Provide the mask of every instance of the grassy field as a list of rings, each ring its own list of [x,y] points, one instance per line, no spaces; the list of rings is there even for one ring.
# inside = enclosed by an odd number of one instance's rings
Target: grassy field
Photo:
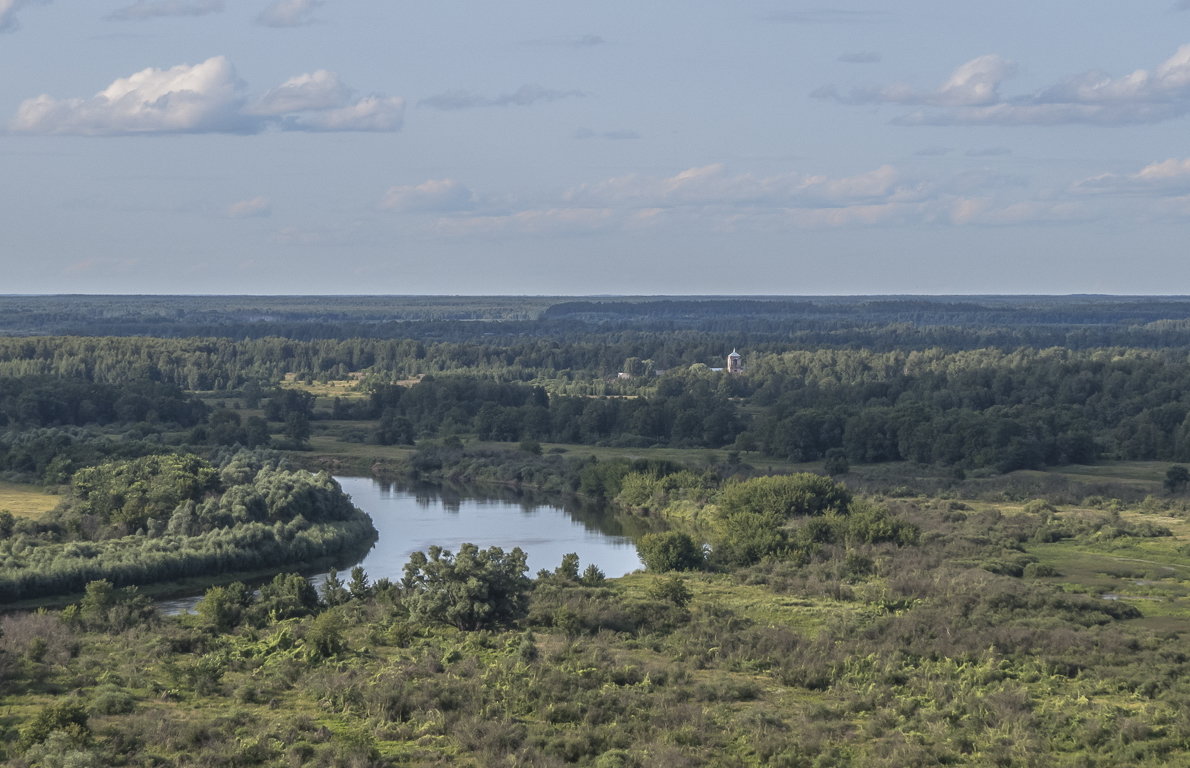
[[[61,499],[57,496],[47,493],[38,486],[0,482],[0,511],[7,511],[19,517],[36,519],[55,507]]]

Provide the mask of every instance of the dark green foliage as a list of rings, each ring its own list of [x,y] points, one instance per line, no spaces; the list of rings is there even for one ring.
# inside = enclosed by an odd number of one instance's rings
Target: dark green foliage
[[[205,418],[207,408],[199,400],[185,396],[178,387],[140,378],[108,383],[94,383],[70,376],[39,376],[0,377],[0,427],[31,428],[143,422],[162,422],[184,427],[191,426]]]
[[[268,620],[275,621],[312,615],[320,605],[317,592],[307,579],[299,574],[279,574],[271,581],[261,587],[259,596],[252,608],[252,612],[258,621]]]
[[[702,548],[688,535],[679,531],[666,531],[646,534],[637,541],[637,550],[641,560],[649,570],[661,572],[679,570],[697,570],[703,567],[705,558]]]
[[[135,587],[116,588],[105,579],[87,583],[83,600],[63,610],[63,620],[70,624],[93,631],[118,632],[157,619],[157,611],[148,599],[138,593]]]
[[[1190,482],[1190,470],[1183,466],[1179,465],[1173,465],[1167,471],[1164,480],[1164,486],[1167,491],[1171,493],[1176,493],[1184,489]]]
[[[114,525],[126,533],[143,527],[150,517],[162,520],[185,501],[198,501],[218,488],[218,471],[208,463],[194,456],[167,454],[146,457],[129,461],[105,464],[80,470],[71,478],[69,513],[70,518],[93,518],[102,525]]]
[[[747,565],[768,556],[781,554],[793,546],[787,525],[792,518],[846,513],[852,497],[845,487],[824,476],[805,473],[786,476],[761,477],[725,484],[718,497],[718,517],[717,536],[713,543],[714,557],[718,562],[734,565]],[[804,525],[798,544],[811,545],[836,537],[831,524],[815,522]]]
[[[20,731],[20,747],[25,749],[45,741],[56,731],[65,731],[77,740],[85,742],[90,736],[87,712],[77,701],[69,699],[47,705]]]
[[[842,449],[836,448],[832,448],[827,451],[824,466],[824,471],[831,476],[843,475],[849,472],[850,466],[845,453]]]
[[[355,508],[330,475],[287,470],[251,453],[234,453],[217,469],[198,458],[169,454],[85,469],[77,473],[72,495],[41,529],[0,540],[0,601],[79,592],[88,582],[105,579],[119,586],[317,561],[365,548],[376,536],[369,520]]]
[[[322,599],[325,604],[332,607],[343,604],[351,599],[351,595],[338,575],[337,571],[332,569],[327,575],[323,584],[322,595]]]
[[[404,599],[411,616],[420,620],[447,624],[463,630],[472,630],[501,625],[519,618],[525,613],[530,585],[528,577],[525,553],[518,547],[507,553],[497,546],[482,551],[475,544],[466,543],[461,546],[457,556],[439,547],[431,547],[427,553],[415,552],[406,565],[402,585],[406,593]]]
[[[341,614],[333,610],[328,610],[318,615],[314,618],[306,632],[305,643],[309,652],[313,658],[323,659],[337,655],[346,649],[346,645],[344,633],[346,624]]]
[[[253,601],[252,591],[241,582],[234,582],[228,585],[210,587],[195,607],[198,617],[215,632],[228,632],[239,624],[244,613]]]
[[[351,599],[356,600],[362,600],[371,596],[374,591],[374,587],[369,584],[368,576],[362,566],[358,566],[353,567],[350,573],[350,581],[348,585],[348,591]]]
[[[675,574],[671,574],[655,580],[649,589],[649,597],[661,601],[671,603],[680,608],[686,607],[692,598],[693,594],[682,578]]]

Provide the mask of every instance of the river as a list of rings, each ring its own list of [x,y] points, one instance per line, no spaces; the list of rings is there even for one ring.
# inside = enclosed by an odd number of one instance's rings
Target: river
[[[426,486],[409,487],[387,483],[368,477],[335,477],[354,504],[370,516],[379,535],[371,550],[358,562],[345,564],[339,572],[344,581],[355,564],[363,567],[372,581],[383,578],[399,581],[410,554],[436,544],[456,553],[461,543],[471,542],[484,549],[494,545],[509,550],[518,546],[526,552],[531,576],[541,569],[551,570],[559,565],[563,555],[573,552],[580,556],[580,570],[593,563],[609,577],[618,577],[642,567],[635,546],[615,517],[608,513],[576,507],[566,508],[511,492],[501,493]],[[194,595],[159,601],[158,606],[166,613],[189,611],[201,596]],[[326,573],[309,576],[319,586]]]

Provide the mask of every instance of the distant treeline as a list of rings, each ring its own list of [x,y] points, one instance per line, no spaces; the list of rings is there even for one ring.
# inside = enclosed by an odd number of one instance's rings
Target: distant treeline
[[[15,336],[42,335],[256,338],[281,337],[297,341],[348,339],[415,339],[427,343],[460,343],[517,347],[529,340],[614,345],[622,334],[656,335],[680,332],[713,337],[715,345],[760,347],[771,344],[889,349],[942,347],[953,349],[1032,346],[1098,347],[1103,346],[1188,347],[1190,301],[1182,297],[746,297],[624,298],[568,301],[539,297],[238,297],[0,296],[0,333]],[[640,348],[638,356],[656,359],[665,366],[674,363],[650,349]]]
[[[700,363],[678,365],[659,374],[654,362],[627,357],[619,365],[654,372],[605,382],[594,372],[576,373],[576,366],[611,364],[606,356],[635,348],[628,344],[610,353],[596,345],[525,344],[518,352],[496,346],[357,340],[339,342],[43,338],[0,341],[0,425],[0,468],[41,475],[55,458],[72,470],[84,464],[74,453],[87,443],[69,428],[125,424],[139,430],[139,437],[190,427],[191,443],[267,445],[270,429],[263,417],[210,409],[178,388],[234,391],[250,407],[263,403],[263,415],[297,445],[308,439],[311,422],[323,418],[374,421],[369,438],[384,445],[451,436],[515,442],[525,440],[621,446],[727,447],[808,462],[836,455],[855,462],[908,461],[1004,471],[1109,458],[1190,461],[1190,362],[1183,351],[1127,349],[906,350],[891,352],[827,349],[748,354],[745,376],[721,374]],[[368,395],[315,410],[313,396],[291,389],[271,390],[261,384],[295,372],[309,378],[358,378]],[[657,343],[675,356],[696,356],[676,335],[657,335]],[[403,386],[412,370],[431,374]]]

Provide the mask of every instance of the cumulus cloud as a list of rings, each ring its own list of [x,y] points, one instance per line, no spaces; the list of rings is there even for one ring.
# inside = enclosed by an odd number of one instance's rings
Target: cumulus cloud
[[[895,104],[925,107],[893,119],[895,123],[905,125],[1051,125],[1075,123],[1104,124],[1130,124],[1153,123],[1182,116],[1190,112],[1190,44],[1186,44],[1152,70],[1139,69],[1127,75],[1113,77],[1101,72],[1088,72],[1072,76],[1032,94],[1007,98],[999,95],[1000,84],[1016,70],[1013,63],[994,55],[981,56],[962,65],[938,88],[921,92],[905,84],[856,89],[843,95],[833,86],[822,87],[811,95],[851,104]]]
[[[243,130],[246,124],[239,113],[239,92],[241,85],[229,60],[219,55],[194,66],[180,65],[167,69],[149,68],[117,80],[91,98],[57,99],[45,94],[22,102],[10,126],[14,132],[88,135],[187,132],[232,131]]]
[[[226,211],[226,215],[230,218],[243,218],[266,217],[272,214],[272,203],[268,198],[261,196],[236,202],[229,206]]]
[[[225,9],[223,0],[137,0],[133,4],[117,9],[104,18],[113,21],[137,21],[165,17],[187,17],[208,15],[221,12]]]
[[[323,4],[320,0],[276,0],[259,14],[256,22],[267,27],[281,28],[301,26],[312,23],[312,15],[315,9]]]
[[[585,97],[585,92],[574,90],[567,91],[548,89],[538,85],[526,84],[513,92],[492,97],[483,96],[469,91],[454,90],[428,97],[418,101],[420,105],[442,110],[458,110],[483,107],[528,106],[539,103],[546,103],[572,97]]]
[[[861,88],[844,95],[829,87],[815,91],[813,95],[820,98],[828,98],[852,104],[891,103],[910,105],[951,106],[976,106],[996,103],[999,99],[998,90],[1000,83],[1015,71],[1015,64],[992,53],[972,59],[955,69],[947,80],[935,89],[921,91],[902,83],[876,88]]]
[[[23,8],[35,4],[47,2],[49,0],[0,0],[0,32],[9,32],[14,31],[19,28],[19,22],[17,18],[17,12]]]
[[[372,95],[362,98],[354,103],[339,108],[287,117],[283,125],[287,130],[298,130],[314,132],[334,132],[343,131],[366,132],[396,132],[402,128],[405,103],[401,98]]]
[[[269,90],[249,105],[248,110],[251,114],[274,116],[299,111],[338,108],[347,104],[353,92],[335,74],[326,70],[318,70],[312,73],[302,74],[289,79],[277,87]]]
[[[227,57],[217,56],[195,65],[182,64],[166,69],[149,68],[117,80],[93,97],[58,99],[46,94],[23,101],[9,124],[10,131],[21,133],[71,135],[121,135],[155,133],[258,132],[269,129],[308,131],[397,131],[402,126],[404,103],[400,98],[372,95],[353,101],[353,92],[332,73],[323,70],[296,76],[253,100],[244,95],[245,88]]]
[[[1180,159],[1171,158],[1161,162],[1151,164],[1132,174],[1103,174],[1083,180],[1074,185],[1075,192],[1090,193],[1140,194],[1147,195],[1170,196],[1190,194],[1190,158]]]
[[[464,185],[453,179],[429,180],[419,185],[393,186],[387,191],[380,204],[382,208],[402,212],[441,212],[469,210],[474,207],[475,200],[472,191]]]

